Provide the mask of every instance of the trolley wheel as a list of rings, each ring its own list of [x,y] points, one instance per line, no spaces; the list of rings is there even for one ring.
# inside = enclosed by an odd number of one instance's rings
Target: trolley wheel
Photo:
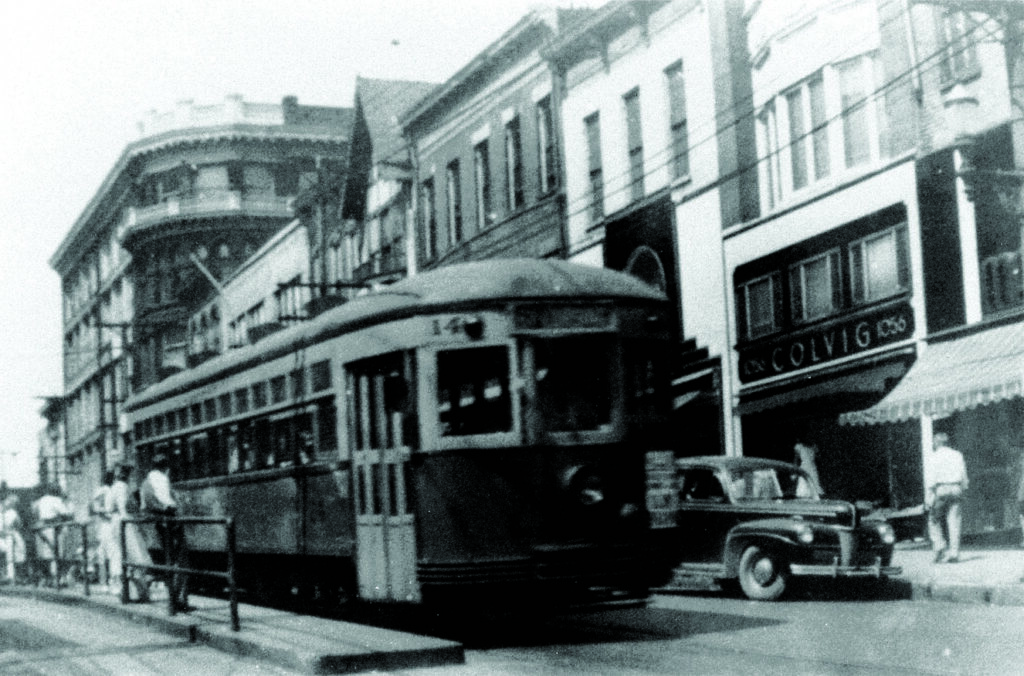
[[[746,596],[755,600],[770,601],[777,600],[785,592],[787,585],[788,572],[785,562],[771,552],[755,545],[747,548],[742,555],[739,565],[739,583]]]

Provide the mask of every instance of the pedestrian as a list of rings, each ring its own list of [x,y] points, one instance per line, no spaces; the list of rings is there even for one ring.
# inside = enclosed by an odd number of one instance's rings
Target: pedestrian
[[[11,582],[17,583],[23,576],[23,570],[26,559],[26,546],[21,530],[21,519],[16,507],[19,501],[17,495],[11,494],[4,499],[0,513],[0,543],[7,558],[6,564],[7,576]]]
[[[163,454],[157,454],[153,460],[153,466],[143,483],[140,493],[143,512],[160,518],[157,524],[157,530],[164,553],[165,565],[172,565],[179,569],[187,569],[189,559],[182,525],[173,520],[179,510],[171,489],[168,458]],[[189,610],[187,583],[187,574],[176,571],[168,576],[168,591],[172,599],[172,605],[179,611]]]
[[[813,482],[814,486],[813,490],[815,495],[821,494],[821,484],[816,463],[817,448],[815,444],[804,438],[798,438],[794,445],[794,453],[795,463],[809,475]],[[812,496],[803,494],[811,492],[801,487],[798,487],[798,495],[801,497],[810,497]]]
[[[949,436],[942,431],[933,435],[933,451],[926,456],[924,464],[925,494],[925,507],[928,512],[928,524],[935,562],[953,563],[958,561],[961,535],[963,493],[968,487],[968,479],[962,454],[949,446]]]
[[[125,520],[138,515],[138,506],[133,504],[132,493],[129,483],[133,470],[131,465],[123,464],[118,467],[115,480],[108,496],[107,508],[111,518],[111,527],[116,544],[111,561],[111,591],[117,593],[121,590],[124,571],[124,562],[148,566],[153,564],[148,548],[137,524],[133,522],[124,523]],[[150,576],[146,570],[133,568],[129,571],[128,582],[136,588],[136,599],[146,603],[149,599],[149,584]],[[124,526],[124,550],[121,538],[122,522]]]
[[[89,512],[96,530],[97,546],[97,582],[102,585],[107,585],[113,572],[111,562],[115,555],[114,550],[117,546],[112,527],[110,512],[108,507],[109,497],[114,480],[114,471],[108,471],[104,473],[102,483],[93,494],[89,504]]]
[[[33,503],[32,507],[36,525],[36,580],[55,585],[61,572],[58,556],[67,556],[59,551],[60,524],[70,521],[72,517],[72,511],[64,499],[62,490],[57,484],[50,484],[43,495]],[[52,525],[52,528],[45,528]]]

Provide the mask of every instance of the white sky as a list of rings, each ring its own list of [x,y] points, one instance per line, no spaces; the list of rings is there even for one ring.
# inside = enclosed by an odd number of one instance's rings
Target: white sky
[[[35,0],[3,3],[0,13],[0,154],[0,318],[0,477],[17,487],[36,483],[40,396],[61,393],[61,349],[59,279],[47,262],[134,134],[135,124],[148,109],[170,110],[178,100],[191,99],[200,104],[218,103],[228,94],[241,93],[246,101],[278,103],[284,95],[297,95],[300,104],[351,106],[355,75],[442,82],[527,13],[536,0],[149,0]],[[574,0],[575,6],[598,6],[602,0]]]

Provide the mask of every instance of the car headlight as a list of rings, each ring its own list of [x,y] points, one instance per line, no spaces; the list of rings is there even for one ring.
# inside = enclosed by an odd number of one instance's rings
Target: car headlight
[[[811,544],[814,539],[814,533],[812,528],[806,524],[799,524],[796,528],[796,536],[799,541],[805,544]]]
[[[886,523],[877,524],[877,529],[879,536],[883,543],[888,544],[894,544],[896,539],[894,530],[890,524]]]

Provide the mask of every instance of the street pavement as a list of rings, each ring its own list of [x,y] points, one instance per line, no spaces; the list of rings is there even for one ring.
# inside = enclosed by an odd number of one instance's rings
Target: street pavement
[[[78,586],[60,592],[32,587],[0,586],[0,595],[20,596],[87,607],[128,617],[160,631],[240,656],[267,661],[285,668],[308,673],[333,673],[463,664],[463,646],[454,642],[372,626],[315,618],[244,604],[240,609],[242,632],[231,632],[227,603],[221,600],[192,596],[193,612],[168,618],[165,604],[157,599],[148,604],[120,604],[118,597],[95,588],[87,598]],[[892,563],[902,568],[902,575],[882,585],[881,595],[891,598],[1003,606],[1024,606],[1024,548],[1007,546],[963,547],[959,563],[935,563],[927,541],[899,542]],[[657,592],[694,591],[694,581],[677,578],[676,582]]]

